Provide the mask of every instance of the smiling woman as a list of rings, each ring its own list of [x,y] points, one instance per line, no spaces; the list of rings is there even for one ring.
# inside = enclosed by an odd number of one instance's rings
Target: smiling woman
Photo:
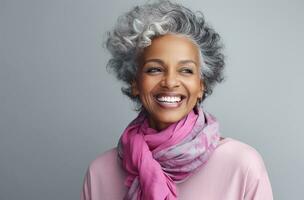
[[[204,88],[200,73],[199,49],[197,47],[192,41],[187,38],[177,35],[169,34],[154,39],[149,47],[145,48],[141,59],[137,75],[137,79],[133,82],[132,93],[135,96],[139,96],[144,108],[149,114],[149,123],[151,127],[157,130],[161,130],[168,127],[171,124],[178,121],[188,114],[193,109],[197,102],[197,98],[201,100]]]
[[[81,200],[172,200],[176,199],[187,200],[269,200],[273,199],[271,187],[263,160],[256,150],[248,145],[233,139],[220,137],[218,120],[201,107],[203,100],[211,93],[215,83],[221,82],[224,60],[219,35],[205,23],[203,16],[199,13],[195,13],[181,5],[167,1],[159,1],[155,3],[138,6],[119,18],[117,25],[108,35],[107,46],[112,55],[108,65],[114,72],[119,80],[123,81],[126,85],[122,89],[123,93],[130,97],[137,104],[138,116],[126,127],[116,147],[102,154],[91,163],[84,178],[83,190],[81,196]]]

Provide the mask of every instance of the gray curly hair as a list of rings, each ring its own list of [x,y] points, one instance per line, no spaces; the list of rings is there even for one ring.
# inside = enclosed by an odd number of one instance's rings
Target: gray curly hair
[[[191,39],[199,48],[201,56],[201,76],[205,86],[204,98],[212,93],[213,88],[215,84],[221,82],[223,79],[224,57],[222,53],[222,45],[219,34],[206,24],[202,12],[195,13],[182,5],[165,0],[161,0],[154,3],[150,3],[135,7],[130,11],[119,17],[117,23],[112,32],[108,32],[108,37],[105,45],[113,57],[108,61],[107,68],[112,70],[115,74],[118,80],[122,81],[127,85],[121,88],[122,92],[136,102],[138,107],[142,105],[138,97],[134,97],[131,92],[131,87],[132,81],[136,80],[136,76],[138,65],[138,57],[145,47],[149,46],[153,38],[159,36],[167,34],[175,34],[182,35]]]

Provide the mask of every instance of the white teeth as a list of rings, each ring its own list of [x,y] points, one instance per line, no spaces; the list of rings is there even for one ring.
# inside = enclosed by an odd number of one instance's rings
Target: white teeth
[[[159,100],[157,101],[163,102],[174,103],[182,101],[181,100],[181,96],[171,96],[173,97],[167,96],[163,96],[156,99]]]

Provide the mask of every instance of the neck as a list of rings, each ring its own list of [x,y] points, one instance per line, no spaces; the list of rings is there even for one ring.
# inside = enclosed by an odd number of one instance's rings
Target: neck
[[[152,119],[152,117],[148,117],[149,126],[154,129],[158,131],[159,132],[169,127],[172,123],[167,123],[159,122],[156,120]]]

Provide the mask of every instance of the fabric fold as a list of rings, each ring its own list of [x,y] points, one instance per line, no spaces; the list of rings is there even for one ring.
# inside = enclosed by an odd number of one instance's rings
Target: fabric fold
[[[143,111],[129,124],[123,133],[118,144],[118,154],[122,161],[123,167],[128,174],[125,183],[129,190],[124,200],[175,200],[178,196],[175,184],[184,181],[194,173],[197,169],[205,164],[218,143],[220,138],[218,121],[212,115],[202,110],[202,108],[194,108],[198,110],[193,110],[186,116],[177,122],[172,124],[165,129],[159,132],[149,127],[147,115]]]

